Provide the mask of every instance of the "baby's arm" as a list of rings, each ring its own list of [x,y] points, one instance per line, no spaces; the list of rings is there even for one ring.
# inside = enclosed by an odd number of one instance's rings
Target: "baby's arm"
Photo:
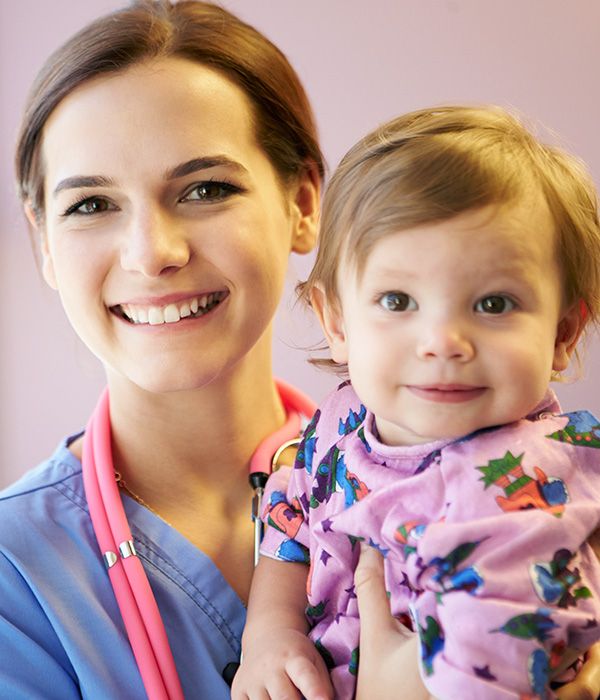
[[[262,555],[254,575],[249,600],[247,621],[242,638],[243,659],[232,686],[232,700],[253,700],[283,697],[293,699],[303,696],[308,700],[329,700],[334,697],[327,670],[322,658],[307,636],[308,627],[304,611],[306,603],[306,585],[308,569],[305,564],[278,561]]]

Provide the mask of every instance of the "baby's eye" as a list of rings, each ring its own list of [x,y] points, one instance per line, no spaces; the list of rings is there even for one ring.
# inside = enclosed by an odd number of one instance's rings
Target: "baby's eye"
[[[102,213],[116,208],[111,202],[101,197],[88,197],[73,204],[65,211],[64,215],[67,216],[75,214],[76,215],[88,216]]]
[[[389,311],[395,312],[412,311],[417,309],[417,305],[414,299],[409,295],[403,292],[389,292],[382,295],[379,299],[379,304],[385,309]]]
[[[478,301],[475,306],[475,311],[487,314],[492,314],[497,315],[506,313],[515,309],[516,305],[514,301],[508,297],[503,295],[490,295]]]
[[[191,201],[210,202],[217,201],[225,199],[232,195],[241,191],[241,188],[231,183],[220,181],[207,181],[195,185],[187,191],[187,193],[178,201],[183,202]]]

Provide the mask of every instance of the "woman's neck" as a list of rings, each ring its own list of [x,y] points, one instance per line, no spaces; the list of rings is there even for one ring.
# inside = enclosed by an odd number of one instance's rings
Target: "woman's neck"
[[[248,466],[253,453],[262,440],[283,424],[285,413],[272,377],[270,363],[253,363],[251,367],[237,366],[230,376],[220,378],[199,389],[158,394],[146,392],[120,376],[108,372],[111,416],[113,460],[131,495],[171,525],[213,560],[237,593],[245,601],[251,578],[253,532],[249,512],[252,493],[248,485]]]
[[[260,442],[283,423],[285,414],[270,372],[250,373],[242,370],[199,389],[161,394],[150,394],[119,378],[113,378],[109,381],[114,464],[131,487],[137,486],[163,495],[196,485],[217,490],[228,490],[242,478],[245,484],[249,460]]]

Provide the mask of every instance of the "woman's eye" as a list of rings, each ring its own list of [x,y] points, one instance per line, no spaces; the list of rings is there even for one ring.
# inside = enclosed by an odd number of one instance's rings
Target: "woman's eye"
[[[417,310],[417,305],[414,299],[407,294],[402,292],[388,292],[381,296],[379,300],[379,304],[388,311],[397,312]]]
[[[195,185],[179,200],[180,202],[195,201],[203,201],[208,202],[217,201],[225,199],[233,194],[240,192],[240,188],[230,183],[219,181],[209,181]]]
[[[514,301],[507,297],[502,295],[490,295],[478,301],[475,306],[475,310],[478,312],[497,315],[506,313],[516,308],[516,305]]]
[[[117,208],[105,199],[100,197],[90,197],[79,201],[70,206],[65,212],[65,216],[74,215],[72,214],[87,216],[102,213]]]

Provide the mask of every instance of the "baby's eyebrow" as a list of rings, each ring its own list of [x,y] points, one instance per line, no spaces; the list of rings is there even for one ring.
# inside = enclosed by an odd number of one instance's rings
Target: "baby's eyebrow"
[[[387,279],[392,278],[392,279],[400,277],[409,279],[414,278],[419,276],[419,272],[410,267],[403,267],[399,265],[391,265],[384,263],[372,266],[370,271],[373,276]]]
[[[62,191],[70,189],[75,189],[87,187],[109,187],[113,186],[115,181],[111,178],[99,175],[97,176],[74,176],[66,178],[60,181],[54,189],[53,194],[55,196]]]

